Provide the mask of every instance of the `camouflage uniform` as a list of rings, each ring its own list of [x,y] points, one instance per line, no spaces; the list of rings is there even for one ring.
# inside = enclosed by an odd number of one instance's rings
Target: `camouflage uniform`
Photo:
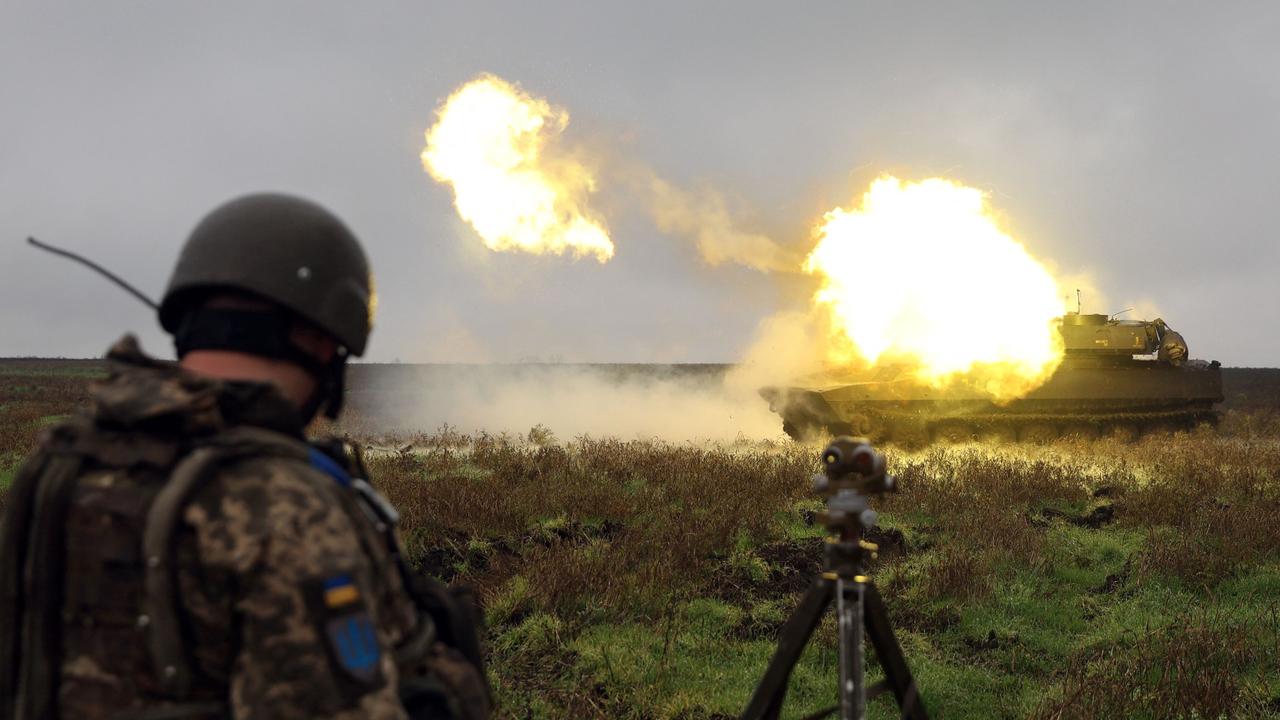
[[[113,374],[92,389],[93,411],[51,431],[17,479],[4,526],[6,557],[0,556],[9,624],[0,631],[16,644],[18,673],[3,667],[18,706],[0,709],[0,718],[65,717],[404,718],[402,679],[411,678],[443,690],[456,717],[480,717],[488,710],[487,688],[456,651],[437,642],[434,622],[415,607],[385,522],[359,502],[349,478],[305,444],[295,409],[268,384],[202,378],[145,357],[130,337],[112,348]],[[38,511],[42,488],[35,487],[24,501],[20,485],[69,455],[78,459],[67,485],[63,528],[42,541]],[[182,461],[203,449],[209,460],[186,496],[166,499]],[[29,674],[36,658],[55,658],[53,678]],[[154,529],[166,502],[173,506],[171,528]],[[24,528],[31,541],[17,539]]]

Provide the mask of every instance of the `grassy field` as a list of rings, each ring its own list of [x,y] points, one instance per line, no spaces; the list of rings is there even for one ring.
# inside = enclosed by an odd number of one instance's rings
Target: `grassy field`
[[[1151,436],[1133,444],[1065,441],[1047,446],[942,445],[917,452],[887,451],[902,491],[879,501],[881,558],[873,570],[930,712],[940,718],[1280,717],[1280,413],[1253,387],[1241,396],[1256,402],[1231,410],[1220,432]],[[371,473],[404,514],[403,535],[413,561],[430,573],[477,588],[488,622],[490,669],[505,717],[724,718],[741,712],[773,649],[776,634],[819,566],[823,531],[811,521],[820,504],[808,489],[819,448],[785,442],[708,445],[600,438],[557,438],[542,427],[520,436],[462,435],[448,431],[368,437]],[[8,473],[38,431],[82,400],[85,366],[21,367],[0,363],[0,473]],[[827,617],[794,677],[786,717],[800,717],[834,702],[834,625]],[[871,716],[894,718],[889,701],[879,700]],[[357,416],[342,428],[359,437],[364,423]]]

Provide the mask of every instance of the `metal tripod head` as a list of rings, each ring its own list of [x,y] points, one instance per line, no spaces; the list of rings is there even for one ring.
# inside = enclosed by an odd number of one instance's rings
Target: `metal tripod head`
[[[870,496],[896,491],[896,481],[886,473],[885,458],[864,439],[843,436],[836,438],[822,453],[824,472],[814,477],[814,490],[826,499],[826,509],[816,515],[817,521],[824,525],[832,536],[846,542],[855,541],[876,524],[878,514],[869,505]]]

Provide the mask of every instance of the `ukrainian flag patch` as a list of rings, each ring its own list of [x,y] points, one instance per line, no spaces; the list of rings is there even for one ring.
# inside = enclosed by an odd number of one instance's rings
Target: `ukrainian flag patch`
[[[339,609],[345,606],[352,605],[360,601],[361,595],[351,576],[346,574],[342,574],[326,579],[323,584],[323,598],[325,607],[331,610]]]
[[[338,666],[351,677],[365,684],[375,684],[380,676],[380,664],[382,652],[374,623],[364,604],[360,590],[351,574],[338,574],[323,580],[320,587],[322,603],[324,607],[322,628],[332,656]]]

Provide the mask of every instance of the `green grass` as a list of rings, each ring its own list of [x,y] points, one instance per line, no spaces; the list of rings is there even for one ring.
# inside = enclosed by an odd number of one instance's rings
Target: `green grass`
[[[1073,528],[1056,530],[1065,552],[1046,572],[1015,570],[984,601],[958,605],[955,624],[936,633],[899,628],[899,636],[928,703],[938,717],[1037,717],[1062,689],[1056,679],[1064,668],[1093,652],[1120,652],[1123,660],[1143,661],[1142,653],[1125,654],[1138,637],[1154,633],[1180,643],[1187,633],[1229,631],[1244,624],[1251,628],[1259,651],[1246,666],[1232,665],[1244,680],[1230,708],[1242,709],[1252,704],[1261,712],[1280,687],[1276,669],[1278,634],[1275,613],[1280,587],[1280,567],[1265,567],[1223,585],[1216,600],[1207,603],[1197,594],[1157,581],[1136,589],[1121,584],[1107,594],[1100,591],[1109,576],[1123,571],[1125,560],[1141,543],[1136,532],[1097,532]],[[790,604],[778,601],[747,604],[702,598],[674,603],[670,612],[644,622],[616,623],[605,613],[583,620],[581,627],[552,613],[537,612],[509,625],[509,609],[491,618],[496,634],[494,668],[497,678],[539,676],[529,669],[555,657],[559,670],[534,693],[516,683],[500,683],[505,708],[514,717],[559,717],[569,705],[546,705],[546,698],[562,694],[606,717],[706,717],[739,713],[774,649],[771,637],[754,637],[753,627],[779,625],[791,610]],[[798,717],[831,704],[835,671],[834,629],[828,618],[794,674],[787,707]],[[886,701],[874,706],[872,717],[896,717]],[[1164,667],[1154,664],[1146,681],[1157,686]]]
[[[1231,415],[1221,433],[1145,439],[1135,444],[1065,442],[1048,446],[941,446],[914,453],[888,449],[902,491],[877,501],[882,558],[871,568],[931,714],[937,718],[1280,717],[1280,423],[1271,416]],[[486,616],[490,672],[506,718],[729,718],[742,711],[773,650],[777,634],[819,566],[823,531],[811,518],[822,505],[809,491],[819,449],[785,442],[716,446],[581,438],[562,442],[537,427],[525,437],[440,434],[362,437],[383,449],[367,458],[374,478],[403,513],[402,534],[410,559],[425,571],[476,588]],[[84,399],[81,377],[54,373],[0,379],[0,486],[5,485],[38,433]],[[835,623],[826,617],[793,676],[785,717],[799,717],[835,702]],[[879,700],[870,716],[895,718],[890,702]]]
[[[19,465],[18,461],[7,458],[0,458],[0,491],[7,490],[11,484],[17,472]]]

